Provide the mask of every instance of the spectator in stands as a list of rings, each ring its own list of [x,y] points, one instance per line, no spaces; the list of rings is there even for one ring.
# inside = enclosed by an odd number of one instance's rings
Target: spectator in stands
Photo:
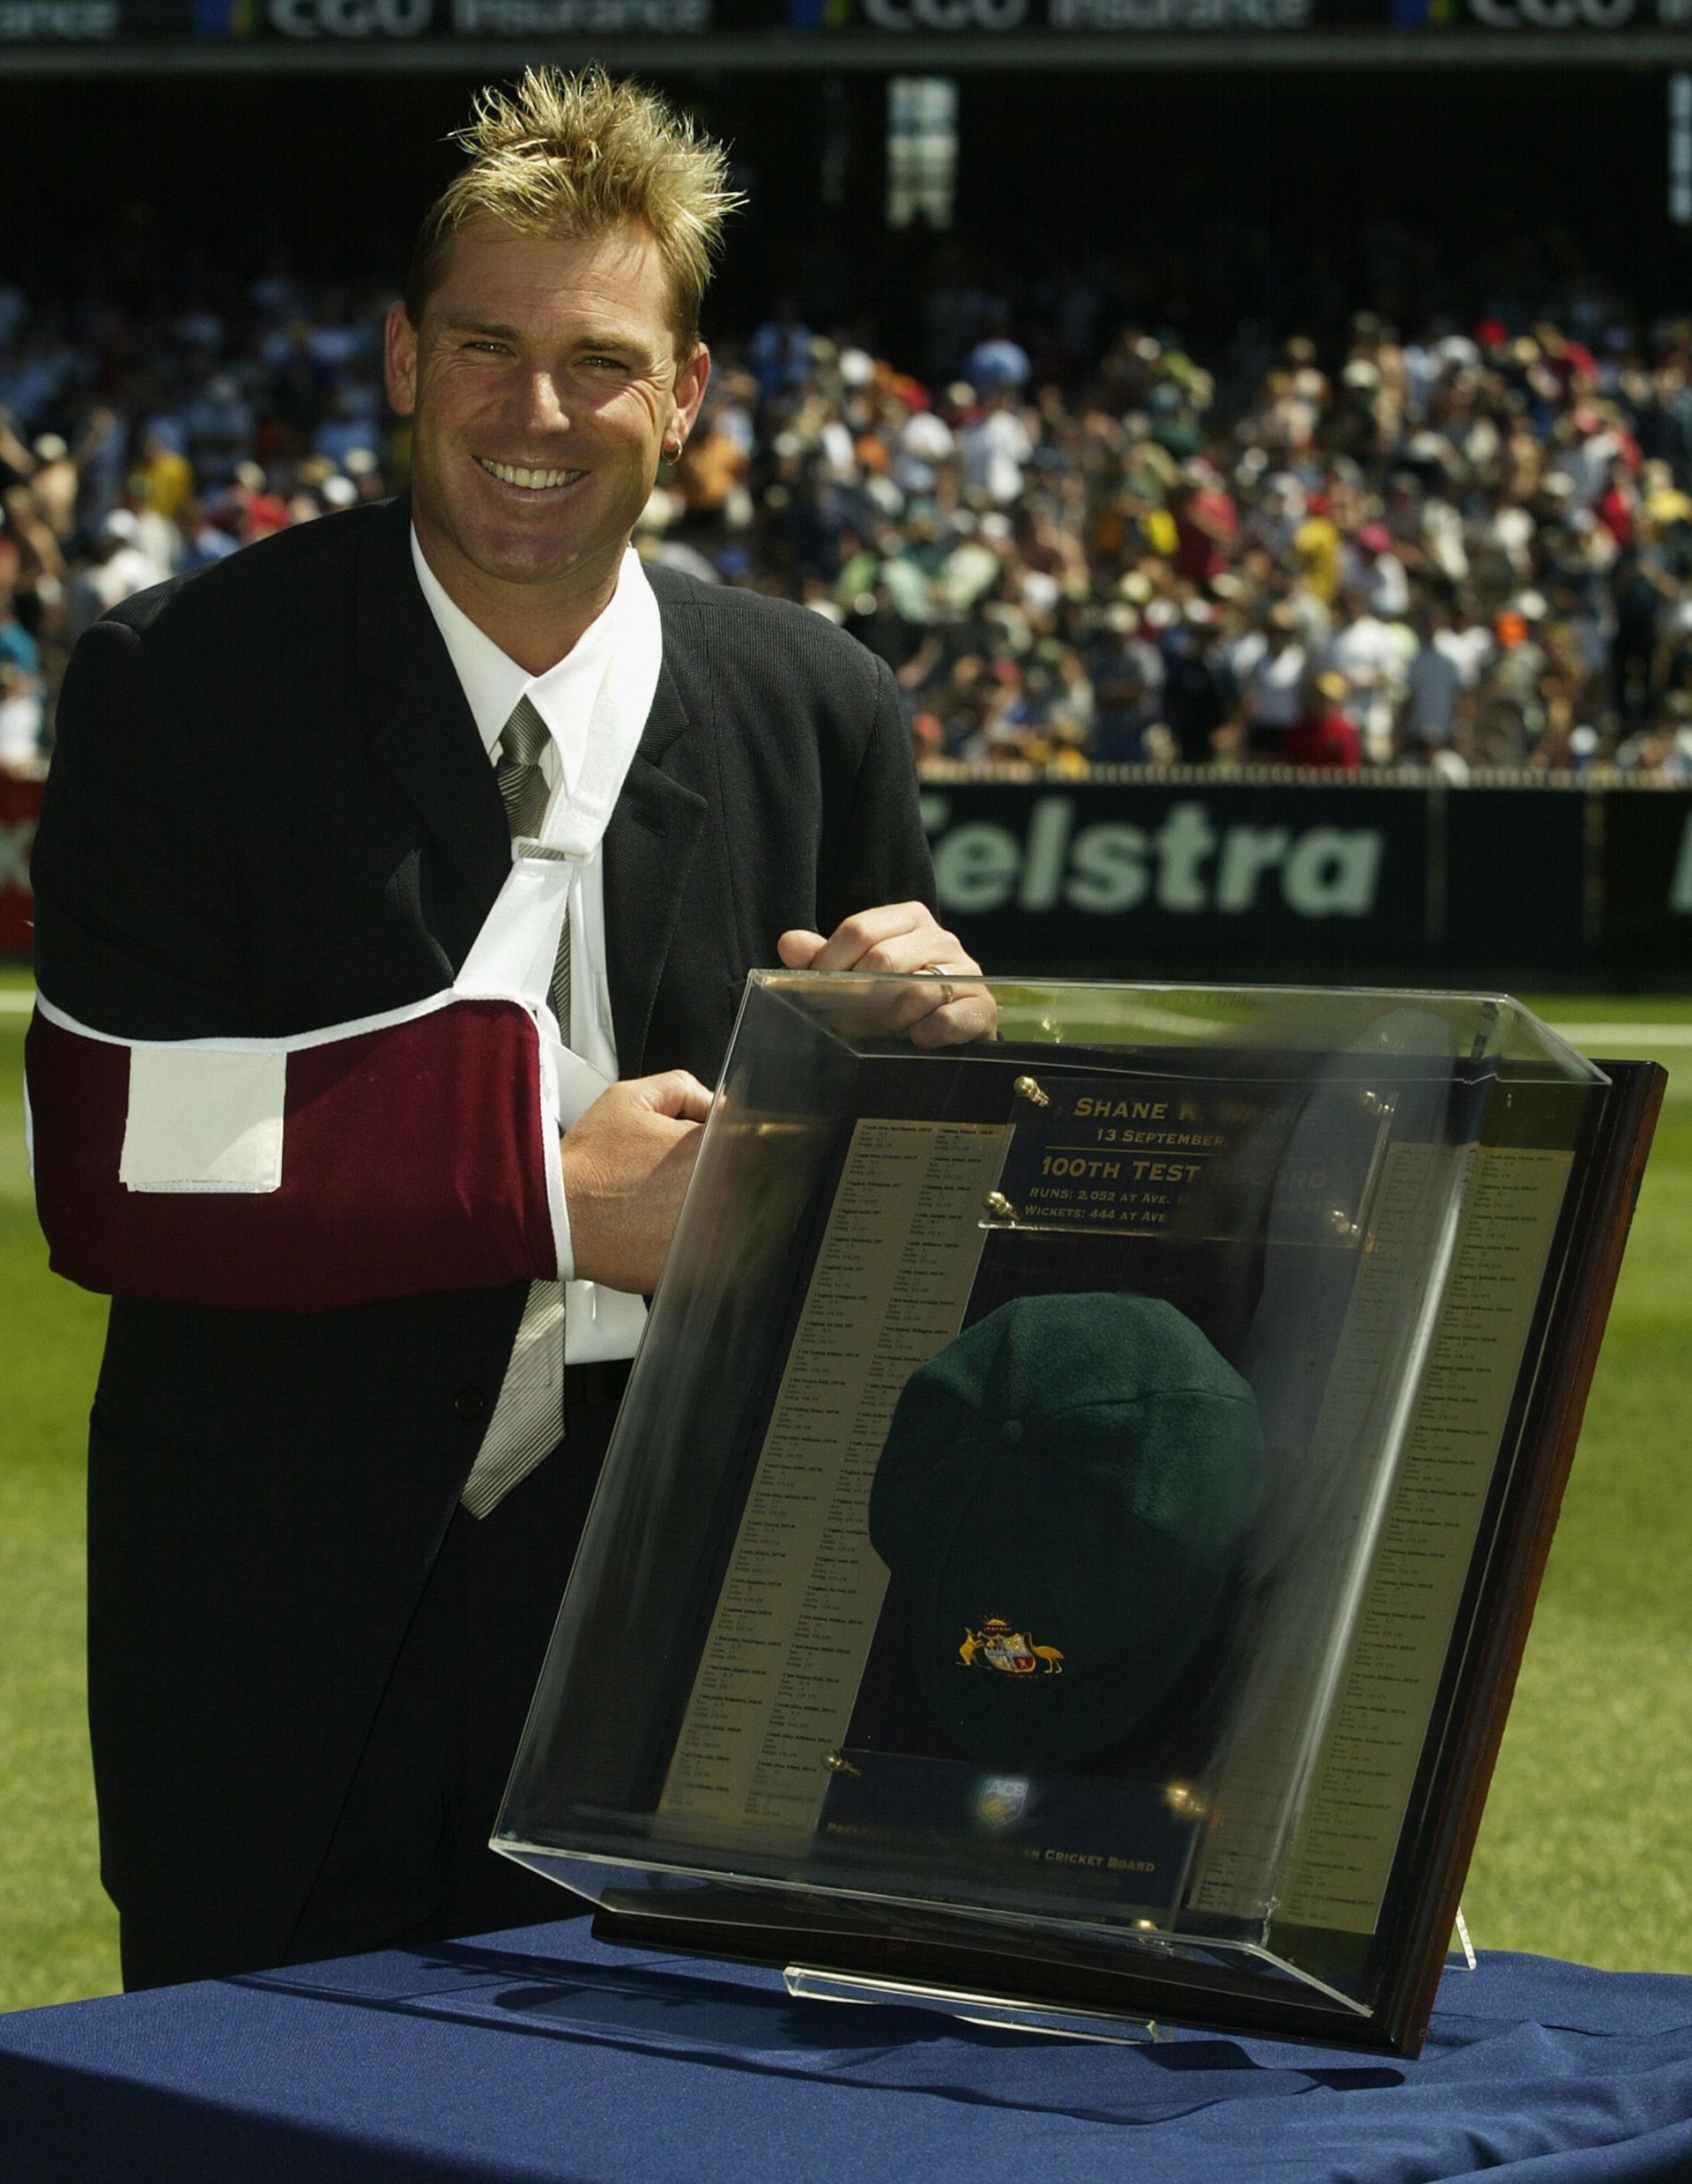
[[[1221,652],[1221,617],[1217,610],[1200,599],[1189,600],[1182,625],[1169,633],[1163,648],[1165,664],[1161,712],[1180,762],[1192,766],[1206,764],[1218,753],[1218,740],[1240,708],[1236,680]]]
[[[1333,518],[1332,497],[1328,493],[1314,493],[1306,500],[1304,517],[1295,531],[1292,543],[1293,564],[1300,581],[1318,601],[1330,605],[1338,593],[1343,577],[1344,544],[1340,531]]]
[[[223,484],[234,477],[237,464],[251,456],[256,423],[255,409],[234,374],[225,372],[211,376],[186,407],[183,416],[197,476],[204,483]]]
[[[1626,539],[1618,539],[1619,551],[1609,579],[1614,625],[1610,656],[1610,695],[1624,734],[1636,730],[1647,724],[1653,708],[1659,640],[1665,607],[1676,598],[1678,589],[1653,539],[1634,539],[1630,525]]]
[[[1237,509],[1218,472],[1209,462],[1196,458],[1184,465],[1170,505],[1176,536],[1171,561],[1177,576],[1206,588],[1228,568],[1238,531]]]
[[[1364,757],[1370,764],[1384,765],[1392,757],[1395,714],[1405,687],[1406,660],[1405,645],[1394,628],[1373,612],[1361,595],[1343,591],[1335,602],[1334,630],[1320,656],[1318,666],[1340,677],[1347,687],[1346,711],[1358,732]]]
[[[724,543],[732,530],[744,529],[750,516],[750,504],[745,497],[745,483],[751,464],[746,439],[720,405],[711,407],[699,420],[674,472],[674,482],[681,498],[688,537]]]
[[[1478,692],[1473,750],[1474,763],[1484,767],[1510,769],[1525,766],[1545,726],[1545,679],[1548,665],[1545,653],[1532,636],[1528,618],[1515,607],[1499,613],[1493,626],[1497,650]]]
[[[1361,598],[1372,615],[1389,622],[1403,619],[1409,607],[1409,587],[1404,566],[1395,551],[1393,535],[1382,522],[1364,523],[1345,545],[1342,561],[1343,583]]]
[[[1305,646],[1298,639],[1298,617],[1293,606],[1283,598],[1270,608],[1260,628],[1244,635],[1226,663],[1240,695],[1230,744],[1252,758],[1273,762],[1277,760],[1284,736],[1303,714],[1303,685],[1310,666]]]
[[[771,405],[792,396],[811,380],[814,335],[799,316],[795,298],[790,293],[776,299],[769,317],[754,331],[745,350],[746,360],[755,375],[761,401]]]
[[[136,459],[129,473],[128,492],[133,509],[151,512],[172,524],[195,488],[193,467],[182,452],[174,429],[153,424],[141,431]]]
[[[1466,674],[1462,650],[1450,643],[1450,610],[1439,598],[1425,593],[1412,611],[1409,620],[1416,646],[1404,671],[1404,689],[1398,723],[1399,747],[1421,751],[1432,748],[1458,748],[1466,743],[1475,672]]]
[[[198,501],[190,500],[182,508],[180,529],[183,544],[176,563],[178,573],[191,574],[237,551],[238,541],[230,530]],[[218,504],[219,513],[226,518],[233,511],[234,503],[226,495]]]
[[[13,485],[4,492],[4,535],[15,553],[14,605],[20,622],[41,644],[50,647],[58,634],[67,564],[61,539],[41,509],[37,472],[28,484]]]
[[[79,482],[78,468],[64,439],[56,432],[41,435],[33,445],[33,467],[23,469],[19,474],[26,478],[35,512],[61,547],[69,543],[76,529]]]
[[[138,542],[140,527],[137,516],[128,509],[117,509],[108,515],[100,527],[88,563],[71,579],[66,593],[66,642],[72,644],[85,627],[127,598],[163,580],[168,569],[152,559]]]
[[[1142,759],[1147,732],[1161,717],[1166,671],[1161,655],[1141,634],[1140,617],[1131,605],[1118,602],[1104,608],[1097,631],[1080,664],[1092,687],[1091,756],[1101,764],[1132,764]]]
[[[1471,769],[1466,759],[1454,747],[1430,737],[1411,734],[1401,744],[1396,769],[1400,775],[1424,777],[1459,786],[1471,779]]]
[[[991,391],[979,405],[966,405],[957,433],[959,484],[963,497],[973,505],[1006,509],[1018,501],[1022,491],[1024,468],[1033,453],[1034,443],[1012,390],[1002,388]]]
[[[964,360],[961,376],[982,393],[1016,392],[1027,385],[1032,370],[1027,352],[1013,338],[1008,321],[1000,316],[993,320],[981,340],[970,350]]]
[[[84,416],[73,442],[80,484],[77,509],[79,525],[89,537],[98,537],[102,520],[115,509],[122,491],[130,422],[104,402],[93,405]]]
[[[1327,670],[1307,678],[1301,689],[1299,716],[1280,739],[1276,761],[1293,766],[1356,772],[1362,764],[1362,742],[1356,726],[1346,711],[1348,686],[1344,675]]]
[[[1692,781],[1692,697],[1677,691],[1670,695],[1664,717],[1638,736],[1627,739],[1615,752],[1614,762],[1619,771],[1631,775],[1646,775],[1677,786]]]
[[[44,689],[40,648],[15,612],[15,590],[20,558],[11,539],[0,536],[0,774],[33,771],[40,759],[44,723]]]

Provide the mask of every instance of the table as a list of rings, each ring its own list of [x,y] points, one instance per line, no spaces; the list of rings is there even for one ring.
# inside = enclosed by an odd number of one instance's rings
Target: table
[[[1480,2171],[1508,2184],[1590,2184],[1692,2178],[1692,1977],[1607,1973],[1530,1956],[1491,1955],[1447,1972],[1424,2054],[1414,2063],[1197,2032],[1138,2047],[1074,2043],[974,2026],[906,2007],[792,2001],[769,1972],[609,1947],[570,1920],[510,1934],[0,2017],[0,2177],[14,2184],[544,2184],[768,2177],[783,2184],[886,2184],[889,2179],[1163,2184],[1418,2184]]]

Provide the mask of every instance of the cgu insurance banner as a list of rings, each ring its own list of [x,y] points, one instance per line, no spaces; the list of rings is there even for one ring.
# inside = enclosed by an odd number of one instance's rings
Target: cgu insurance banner
[[[0,0],[0,48],[115,46],[157,54],[164,48],[219,48],[230,53],[255,45],[341,49],[378,64],[383,53],[420,44],[523,40],[542,35],[589,40],[694,39],[716,28],[719,0]]]
[[[752,11],[781,6],[789,27],[828,34],[919,33],[985,42],[1011,34],[1115,33],[1158,37],[1263,33],[1465,33],[1478,30],[1532,34],[1540,31],[1618,33],[1692,25],[1692,0],[745,0]]]
[[[251,44],[345,48],[374,63],[405,46],[553,37],[589,41],[707,41],[719,36],[764,46],[773,65],[826,65],[828,48],[843,41],[946,41],[963,66],[1015,39],[1119,38],[1126,47],[1142,39],[1190,42],[1196,59],[1207,46],[1243,37],[1280,41],[1303,34],[1416,37],[1492,33],[1527,43],[1544,32],[1608,35],[1692,26],[1692,0],[0,0],[0,48],[133,46],[141,53],[167,46],[234,50]]]

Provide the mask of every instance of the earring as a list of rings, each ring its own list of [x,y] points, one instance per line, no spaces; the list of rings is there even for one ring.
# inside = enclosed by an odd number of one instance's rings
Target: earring
[[[667,464],[673,464],[679,461],[686,442],[679,439],[673,445],[665,442],[661,449],[662,459]]]

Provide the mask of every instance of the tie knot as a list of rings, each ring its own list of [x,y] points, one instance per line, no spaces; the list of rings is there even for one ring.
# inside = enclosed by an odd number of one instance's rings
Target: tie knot
[[[503,764],[530,767],[538,764],[551,738],[545,722],[530,699],[525,696],[517,702],[501,732],[501,760]]]
[[[549,739],[545,724],[527,697],[518,702],[501,732],[500,758],[495,776],[513,837],[532,836],[540,830],[550,798],[539,761]]]

